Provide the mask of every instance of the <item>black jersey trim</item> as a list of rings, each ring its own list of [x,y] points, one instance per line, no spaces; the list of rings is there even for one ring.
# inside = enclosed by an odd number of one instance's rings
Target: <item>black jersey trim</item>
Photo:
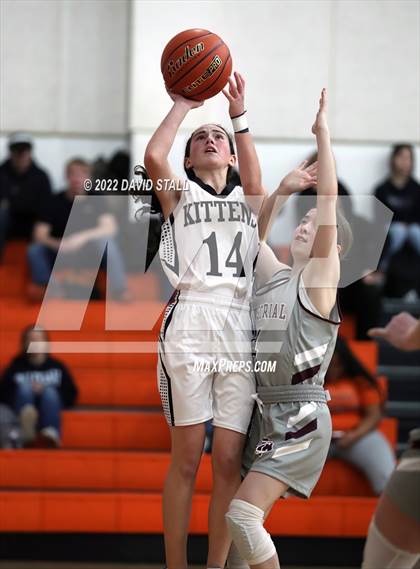
[[[306,369],[300,372],[295,373],[292,377],[292,385],[295,385],[301,383],[307,379],[309,379],[313,377],[317,374],[321,367],[321,364],[320,364],[313,367],[306,368]]]
[[[162,358],[160,354],[159,355],[161,366],[166,378],[168,387],[168,397],[169,405],[170,421],[172,426],[175,426],[175,422],[173,406],[172,392],[171,385],[171,381],[170,377],[167,372]]]
[[[285,440],[296,439],[300,438],[307,434],[316,430],[317,428],[317,420],[316,418],[295,432],[291,431],[286,432],[285,436]]]
[[[298,292],[297,296],[299,304],[303,310],[312,316],[318,319],[334,325],[338,326],[341,324],[341,319],[340,319],[340,321],[334,321],[330,319],[328,319],[318,315],[306,308],[302,301]],[[341,318],[340,309],[339,311],[339,316]],[[337,309],[338,308],[338,304],[336,300]],[[334,309],[335,305],[334,305],[332,310]]]
[[[254,275],[256,267],[256,266],[258,259],[259,253],[259,249],[253,261],[252,271]]]
[[[172,212],[164,223],[168,223],[168,220],[170,225],[170,229],[172,233],[172,241],[174,249],[174,265],[172,265],[162,258],[162,260],[168,268],[178,276],[179,276],[179,261],[178,250],[176,241],[175,228],[175,224],[174,226],[175,220],[174,213]],[[162,238],[162,232],[161,234],[161,240]]]
[[[166,333],[175,311],[175,309],[179,301],[179,291],[176,291],[176,295],[172,303],[168,306],[169,310],[168,314],[167,314],[163,329],[161,338],[163,343],[165,339]]]
[[[303,270],[299,274],[297,284],[297,296],[298,302],[302,309],[309,314],[314,317],[318,319],[329,323],[337,326],[341,324],[342,318],[341,311],[338,302],[338,296],[336,293],[336,301],[331,311],[337,306],[338,313],[340,320],[338,321],[334,321],[316,314],[307,308],[303,303],[300,297],[299,290],[299,285]]]
[[[190,180],[196,183],[204,190],[210,194],[216,197],[223,198],[229,195],[235,188],[237,184],[233,182],[228,183],[222,191],[221,193],[217,193],[215,189],[211,185],[204,183],[192,170]]]

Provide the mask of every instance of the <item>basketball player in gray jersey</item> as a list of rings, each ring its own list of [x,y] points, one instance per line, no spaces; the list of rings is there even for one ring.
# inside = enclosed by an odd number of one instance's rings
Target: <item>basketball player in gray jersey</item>
[[[244,104],[244,82],[238,73],[225,93],[229,101],[229,111],[234,129],[237,155],[225,129],[215,124],[205,124],[194,131],[187,144],[184,164],[188,180],[179,179],[174,174],[167,158],[179,127],[189,111],[203,104],[171,94],[174,105],[152,137],[146,149],[145,165],[159,199],[165,219],[162,229],[160,252],[163,267],[169,279],[177,291],[175,300],[167,306],[161,329],[159,345],[158,382],[165,415],[171,431],[171,462],[164,489],[163,509],[166,561],[168,569],[187,569],[186,545],[195,479],[204,444],[205,422],[213,418],[214,432],[212,456],[213,488],[209,514],[209,544],[208,567],[219,568],[224,566],[231,540],[224,517],[230,502],[240,484],[241,457],[253,406],[252,394],[256,391],[253,370],[221,371],[213,368],[217,361],[217,354],[211,347],[220,346],[219,356],[234,361],[251,360],[251,325],[249,303],[252,287],[253,265],[258,249],[257,211],[259,203],[251,203],[250,197],[264,198],[260,170],[251,136],[246,124]],[[292,180],[306,179],[305,188],[313,184],[313,178],[302,169],[292,174]],[[237,157],[243,175],[247,180],[247,190],[243,190],[235,168]],[[202,370],[194,369],[194,361],[206,363]]]
[[[308,498],[320,475],[327,455],[331,437],[331,421],[327,404],[327,395],[322,387],[326,370],[333,352],[340,320],[336,297],[340,272],[339,255],[345,253],[351,239],[351,232],[347,222],[337,212],[337,181],[326,115],[326,89],[321,92],[320,106],[312,131],[316,136],[318,148],[317,207],[307,212],[295,231],[291,248],[293,267],[280,263],[265,242],[261,245],[256,271],[253,311],[257,336],[255,345],[258,410],[255,414],[244,458],[245,479],[231,503],[226,517],[234,543],[241,556],[250,566],[260,569],[278,569],[280,565],[273,541],[263,526],[265,518],[277,499],[291,494]],[[260,220],[260,237],[266,238],[276,201],[282,202],[287,193],[281,186],[266,202]]]

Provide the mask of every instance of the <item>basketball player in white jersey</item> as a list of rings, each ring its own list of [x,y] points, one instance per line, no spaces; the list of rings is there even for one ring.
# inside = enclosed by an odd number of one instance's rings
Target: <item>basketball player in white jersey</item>
[[[214,432],[212,455],[213,489],[209,514],[209,542],[208,567],[223,568],[231,542],[224,517],[230,502],[240,483],[241,455],[252,411],[255,382],[252,370],[239,369],[224,371],[216,367],[222,358],[229,361],[251,361],[251,328],[249,308],[253,269],[258,250],[257,214],[258,204],[246,201],[235,166],[237,158],[226,131],[217,124],[206,124],[195,130],[187,144],[184,166],[188,177],[187,182],[175,176],[167,159],[178,130],[187,113],[202,104],[170,93],[174,105],[150,140],[145,153],[145,166],[157,192],[165,220],[162,229],[160,255],[165,271],[177,294],[166,310],[159,340],[158,382],[165,415],[171,430],[171,463],[164,488],[163,509],[166,561],[168,569],[187,569],[186,547],[193,490],[205,440],[205,422],[213,418]],[[239,166],[248,179],[247,196],[264,198],[260,170],[245,119],[243,80],[236,74],[236,85],[231,80],[229,92],[229,111],[233,121]],[[204,366],[199,370],[194,367],[195,362]],[[313,182],[308,175],[308,187]]]
[[[295,231],[291,249],[294,264],[291,268],[279,262],[268,246],[262,243],[256,269],[256,282],[253,300],[253,309],[257,334],[256,349],[256,363],[273,361],[277,363],[275,371],[256,370],[258,410],[255,414],[251,434],[244,457],[245,479],[231,503],[226,517],[237,550],[250,567],[261,569],[279,569],[280,565],[273,541],[263,525],[266,516],[278,498],[291,494],[308,498],[320,475],[327,455],[331,437],[331,422],[323,388],[323,379],[334,349],[340,318],[336,300],[337,287],[340,275],[339,252],[348,248],[352,234],[347,222],[337,214],[337,182],[326,115],[326,91],[322,90],[319,109],[312,131],[316,136],[318,148],[317,207],[306,214]],[[276,195],[266,201],[265,207],[269,214],[277,196],[285,197],[289,192],[280,187]],[[263,223],[268,216],[261,214],[261,233],[268,233]],[[246,189],[246,176],[242,182]]]

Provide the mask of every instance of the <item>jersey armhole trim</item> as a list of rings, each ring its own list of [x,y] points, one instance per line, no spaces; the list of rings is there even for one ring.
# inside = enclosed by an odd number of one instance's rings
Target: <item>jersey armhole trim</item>
[[[320,320],[337,326],[341,324],[342,320],[342,315],[340,307],[338,297],[338,293],[336,296],[336,300],[335,304],[332,309],[332,312],[336,306],[337,308],[339,319],[339,321],[335,321],[321,316],[313,312],[306,307],[302,301],[300,296],[299,285],[301,278],[302,273],[300,273],[297,282],[297,297],[300,307],[306,312],[315,318]]]

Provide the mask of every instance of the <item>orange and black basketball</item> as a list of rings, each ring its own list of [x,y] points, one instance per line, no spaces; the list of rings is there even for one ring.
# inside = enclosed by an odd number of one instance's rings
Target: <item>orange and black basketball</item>
[[[164,49],[161,60],[161,69],[166,86],[169,90],[190,99],[199,100],[209,99],[218,93],[225,87],[232,70],[232,61],[228,47],[219,36],[207,30],[199,29],[190,29],[180,33],[171,39]]]

